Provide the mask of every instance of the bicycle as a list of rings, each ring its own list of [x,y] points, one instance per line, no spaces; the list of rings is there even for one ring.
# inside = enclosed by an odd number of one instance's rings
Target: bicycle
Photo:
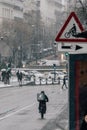
[[[67,32],[63,35],[67,38],[71,38],[69,37],[74,36],[76,35],[76,31],[75,30],[71,30],[70,28],[69,32]]]

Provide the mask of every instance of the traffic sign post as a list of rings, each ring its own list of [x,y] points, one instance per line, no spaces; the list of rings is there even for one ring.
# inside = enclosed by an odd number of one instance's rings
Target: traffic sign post
[[[67,52],[80,50],[81,51],[87,51],[87,44],[86,46],[87,42],[87,31],[85,31],[76,14],[74,13],[76,12],[71,12],[69,16],[65,22],[63,26],[59,32],[55,39],[55,42],[58,43],[58,51],[62,51],[66,52],[65,51]],[[76,30],[75,31],[77,32],[73,33],[75,32],[70,30],[72,30],[73,27],[74,29],[73,25],[75,25]]]
[[[65,23],[63,26],[55,39],[55,40],[58,44],[58,51],[65,52],[65,56],[69,52],[68,60],[69,64],[68,70],[69,74],[69,129],[72,130],[85,130],[87,129],[87,31],[85,31],[76,14],[74,13],[76,12],[71,12],[69,16],[65,22]],[[85,123],[86,125],[84,125],[84,121]],[[80,129],[81,128],[83,129]]]
[[[54,82],[56,79],[56,64],[53,64],[54,72]]]

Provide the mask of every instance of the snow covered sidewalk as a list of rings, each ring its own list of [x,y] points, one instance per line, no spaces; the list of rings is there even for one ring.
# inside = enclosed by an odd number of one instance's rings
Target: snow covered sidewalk
[[[4,82],[0,81],[0,88],[13,87],[19,86],[19,82],[18,82],[16,77],[11,77],[10,82],[10,84],[4,84]],[[30,81],[23,80],[22,83],[23,85],[27,85]]]

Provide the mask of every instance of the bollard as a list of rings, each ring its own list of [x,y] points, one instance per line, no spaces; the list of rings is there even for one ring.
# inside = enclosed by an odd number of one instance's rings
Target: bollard
[[[60,77],[58,77],[58,83],[60,86]]]
[[[40,85],[41,85],[41,81],[42,79],[43,78],[39,77],[40,81]]]
[[[35,85],[36,79],[35,75],[34,77],[34,84],[32,85]]]
[[[47,81],[48,79],[46,77],[46,84],[47,86]]]
[[[54,84],[54,78],[52,78],[52,84]]]

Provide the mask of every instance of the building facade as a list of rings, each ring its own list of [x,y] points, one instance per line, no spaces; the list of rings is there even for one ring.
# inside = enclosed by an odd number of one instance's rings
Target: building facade
[[[7,34],[6,33],[7,36],[9,32],[12,30],[12,26],[14,26],[12,24],[16,18],[21,19],[23,19],[23,2],[20,0],[0,0],[0,39],[3,37],[4,40],[2,40],[4,41],[0,40],[0,52],[3,58],[4,57],[11,55],[10,53],[11,51],[10,45],[8,45],[9,43],[9,38],[5,36],[5,34],[6,32]],[[5,50],[7,51],[4,51]]]
[[[23,18],[23,2],[19,0],[0,0],[0,18],[14,19],[16,17]]]
[[[56,33],[57,33],[62,21],[64,20],[67,8],[67,1],[63,0],[23,0],[0,0],[0,36],[4,36],[3,35],[4,32],[8,33],[12,30],[13,26],[13,22],[15,21],[19,21],[19,23],[22,19],[26,24],[28,24],[29,29],[31,32],[32,33],[28,36],[30,37],[29,44],[33,43],[31,42],[36,43],[36,41],[39,46],[39,44],[41,45],[40,47],[44,46],[44,48],[49,47],[51,47],[51,44],[53,44]],[[0,48],[6,48],[7,51],[2,51],[3,49],[0,51],[2,56],[6,56],[10,55],[11,48],[9,48],[8,43],[10,43],[11,36],[10,39],[5,39],[5,41],[0,41]],[[21,40],[21,37],[20,32],[18,32],[20,30],[16,29],[17,34],[18,33],[19,37],[19,43],[21,44],[20,40],[22,42],[24,37],[23,36]],[[8,22],[10,26],[8,28],[8,24],[7,24]],[[30,52],[31,48],[29,47],[30,48],[29,52]],[[18,39],[16,38],[14,39],[16,39],[15,41]],[[24,35],[23,32],[22,35]],[[9,29],[10,27],[10,30]],[[7,41],[9,42],[6,42]]]

